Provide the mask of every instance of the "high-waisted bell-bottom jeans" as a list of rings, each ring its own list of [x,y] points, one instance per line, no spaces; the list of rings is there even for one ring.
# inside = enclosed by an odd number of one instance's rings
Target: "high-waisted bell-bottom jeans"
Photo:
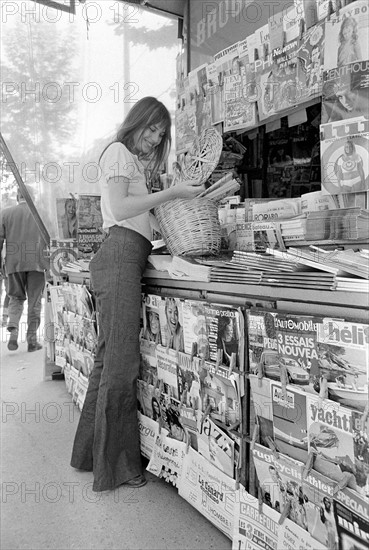
[[[108,236],[90,263],[91,282],[97,303],[99,335],[94,367],[90,375],[89,384],[74,443],[71,464],[75,468],[92,471],[94,475],[93,491],[111,490],[141,474],[142,468],[137,413],[137,392],[136,388],[140,359],[139,340],[141,296],[141,280],[152,245],[148,240],[136,232],[125,228],[115,226],[110,229]]]

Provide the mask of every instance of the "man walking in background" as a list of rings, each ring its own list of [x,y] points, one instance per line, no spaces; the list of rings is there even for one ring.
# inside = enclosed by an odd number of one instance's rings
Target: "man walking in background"
[[[20,191],[18,191],[17,198],[18,204],[3,210],[0,219],[0,251],[5,240],[5,265],[8,278],[8,294],[10,298],[8,309],[9,319],[7,329],[10,333],[10,338],[8,342],[8,350],[15,351],[18,347],[19,324],[22,314],[25,301],[28,300],[27,334],[28,352],[40,350],[42,346],[37,340],[37,331],[40,325],[41,311],[41,301],[45,279],[45,270],[49,269],[49,262],[45,253],[46,244],[27,204]]]

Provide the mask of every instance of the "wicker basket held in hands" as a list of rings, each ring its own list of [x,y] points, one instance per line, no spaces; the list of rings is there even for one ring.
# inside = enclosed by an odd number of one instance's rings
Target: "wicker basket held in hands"
[[[204,198],[197,198],[190,200],[177,199],[165,203],[155,208],[155,214],[159,224],[160,231],[169,251],[173,255],[214,255],[218,253],[220,248],[220,227],[217,204],[211,200]],[[208,179],[218,163],[222,148],[222,137],[214,128],[205,128],[200,137],[195,140],[178,171],[173,184],[183,181],[187,181],[191,184],[201,185]]]

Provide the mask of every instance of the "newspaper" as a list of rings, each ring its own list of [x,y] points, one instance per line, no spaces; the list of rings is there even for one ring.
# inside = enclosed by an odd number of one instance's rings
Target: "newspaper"
[[[178,485],[178,489],[179,495],[185,499],[219,529],[231,539],[233,535],[235,506],[236,486],[236,482],[218,469],[198,453],[189,447],[188,452],[184,457],[182,470]]]
[[[326,547],[311,537],[309,533],[304,530],[287,518],[280,526],[280,514],[274,510],[269,509],[265,504],[259,505],[258,501],[255,497],[251,495],[241,486],[236,495],[234,531],[232,545],[232,550],[289,550],[293,549],[314,550],[326,550]]]
[[[257,499],[251,495],[241,486],[237,492],[236,497],[233,538],[232,541],[232,550],[279,550],[278,541],[278,532],[280,528],[279,523],[280,514],[264,505],[259,510],[259,504]]]
[[[161,432],[156,434],[154,440],[153,448],[150,460],[146,470],[148,471],[177,487],[178,483],[178,479],[181,473],[183,466],[183,459],[185,455],[186,443],[172,438],[167,435],[163,429]]]

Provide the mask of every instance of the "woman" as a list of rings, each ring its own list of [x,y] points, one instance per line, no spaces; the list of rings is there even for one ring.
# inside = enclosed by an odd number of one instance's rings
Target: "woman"
[[[152,233],[150,211],[158,205],[177,198],[192,199],[204,190],[204,186],[196,186],[183,182],[168,189],[151,194],[145,176],[144,161],[155,176],[168,155],[171,142],[171,121],[169,112],[162,103],[152,97],[145,97],[134,105],[119,129],[116,140],[105,149],[100,157],[101,175],[100,179],[103,226],[108,235],[90,264],[91,282],[96,298],[99,315],[99,337],[93,371],[90,376],[88,389],[74,443],[71,464],[75,468],[92,471],[94,475],[93,491],[111,490],[124,483],[132,487],[142,487],[146,482],[142,470],[137,414],[136,385],[140,363],[139,344],[141,293],[141,278],[152,247],[151,243]]]
[[[337,67],[341,67],[350,63],[361,60],[361,49],[358,40],[358,28],[357,21],[352,17],[345,17],[342,22],[338,39],[339,41],[339,45],[337,53]]]
[[[167,346],[171,349],[173,349],[177,351],[184,352],[184,339],[183,328],[179,322],[179,318],[178,307],[175,298],[166,298],[165,311],[167,323],[166,325],[167,341]]]
[[[219,319],[218,340],[218,348],[222,353],[222,365],[230,366],[233,353],[237,354],[236,355],[236,364],[235,366],[239,367],[239,344],[238,340],[235,335],[233,320],[232,318],[225,317]]]
[[[65,200],[65,212],[61,220],[61,224],[62,228],[63,238],[67,239],[68,238],[77,238],[77,226],[76,205],[76,201],[71,198]]]

